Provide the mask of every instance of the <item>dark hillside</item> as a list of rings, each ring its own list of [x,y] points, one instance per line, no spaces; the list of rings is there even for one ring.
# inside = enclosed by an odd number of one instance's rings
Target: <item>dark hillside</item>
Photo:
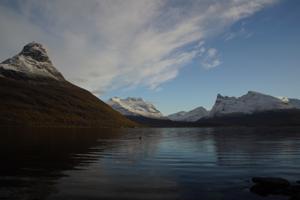
[[[131,127],[136,126],[136,124],[115,111],[89,92],[66,81],[46,80],[17,80],[9,78],[4,78],[0,77],[0,109],[1,113],[0,118],[0,126],[57,126],[68,127],[72,126],[79,127]]]

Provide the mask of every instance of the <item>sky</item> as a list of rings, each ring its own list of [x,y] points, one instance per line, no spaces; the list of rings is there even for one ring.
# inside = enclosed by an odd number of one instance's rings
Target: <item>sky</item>
[[[0,61],[4,60],[18,53],[25,44],[34,41],[41,43],[47,48],[50,57],[56,68],[61,71],[67,80],[88,90],[103,100],[116,96],[124,98],[129,97],[141,97],[147,101],[152,102],[164,115],[183,110],[190,110],[201,105],[210,109],[214,103],[218,93],[228,96],[240,96],[251,90],[277,96],[300,98],[300,1],[292,0],[133,0],[91,0],[87,1],[79,0],[0,0]]]

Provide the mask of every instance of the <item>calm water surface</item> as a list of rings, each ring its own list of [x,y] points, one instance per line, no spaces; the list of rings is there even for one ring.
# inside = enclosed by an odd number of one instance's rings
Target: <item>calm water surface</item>
[[[300,180],[300,128],[171,128],[149,129],[96,130],[86,129],[55,129],[3,130],[0,137],[1,162],[0,171],[0,199],[63,199],[133,199],[206,199],[210,200],[273,199],[289,199],[282,196],[261,197],[248,191],[252,184],[250,180],[254,176],[274,176],[286,178],[292,182]]]

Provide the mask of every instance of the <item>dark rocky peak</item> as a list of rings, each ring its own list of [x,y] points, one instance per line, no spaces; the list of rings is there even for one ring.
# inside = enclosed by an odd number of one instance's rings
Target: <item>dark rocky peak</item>
[[[51,62],[47,54],[47,52],[45,48],[44,48],[42,44],[34,42],[32,42],[28,44],[24,46],[24,47],[20,54],[21,55],[30,57],[35,60],[41,62]]]

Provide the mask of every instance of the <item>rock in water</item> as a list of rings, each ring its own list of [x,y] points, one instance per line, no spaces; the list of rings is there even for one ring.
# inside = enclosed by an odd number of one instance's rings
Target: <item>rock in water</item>
[[[251,187],[250,191],[261,196],[278,195],[290,197],[289,200],[299,200],[300,198],[300,186],[298,185],[291,185],[289,181],[285,179],[281,178],[273,177],[256,177],[252,178],[252,180],[255,184],[255,185]]]
[[[289,180],[288,182],[286,179],[274,177],[255,177],[253,178],[252,179],[252,180],[254,183],[270,187],[275,187],[282,188],[290,186]]]

